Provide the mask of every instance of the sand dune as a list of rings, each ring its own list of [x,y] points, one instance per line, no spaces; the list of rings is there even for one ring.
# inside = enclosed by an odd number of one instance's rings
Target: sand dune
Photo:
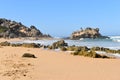
[[[59,52],[55,51],[47,50],[32,48],[13,47],[1,47],[0,50],[0,80],[120,80],[120,75],[119,77],[120,71],[120,67],[119,69],[120,64],[120,60],[118,59],[100,59],[90,58],[78,56],[73,56],[66,52]],[[34,55],[38,57],[36,58],[24,58],[20,57],[25,53],[31,53],[36,54]]]

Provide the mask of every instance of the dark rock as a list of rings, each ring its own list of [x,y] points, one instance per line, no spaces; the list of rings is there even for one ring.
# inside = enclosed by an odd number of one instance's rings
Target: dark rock
[[[111,58],[105,55],[102,55],[98,54],[93,50],[88,51],[90,52],[83,50],[79,51],[75,51],[74,53],[71,54],[74,55],[78,55],[87,57],[98,58]]]
[[[42,46],[40,44],[30,43],[24,43],[20,46],[30,48],[40,48]]]
[[[53,50],[54,49],[66,46],[68,46],[67,42],[66,44],[64,40],[59,40],[61,41],[54,42],[52,45]]]
[[[5,42],[1,42],[0,45],[1,46],[10,46],[10,43],[6,41]]]
[[[60,50],[63,51],[67,51],[67,48],[65,47],[61,47]]]
[[[26,53],[24,53],[22,57],[33,58],[37,58],[34,54]]]
[[[13,47],[19,47],[23,45],[18,43],[16,44],[9,44]]]

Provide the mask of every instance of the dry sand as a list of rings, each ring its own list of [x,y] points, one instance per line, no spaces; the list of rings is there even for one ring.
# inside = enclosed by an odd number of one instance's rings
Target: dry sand
[[[0,50],[0,80],[120,80],[120,59],[100,59],[90,58],[78,56],[73,56],[68,53],[64,52],[58,52],[50,50],[46,50],[34,48],[13,47],[1,47]],[[33,53],[38,58],[24,58],[20,57],[25,53]]]
[[[8,41],[9,42],[19,41],[23,41],[25,39],[23,38],[14,38],[10,39],[0,38],[0,42]]]

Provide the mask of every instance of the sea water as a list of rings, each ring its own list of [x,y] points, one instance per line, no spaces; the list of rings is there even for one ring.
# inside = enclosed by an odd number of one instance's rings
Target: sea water
[[[93,47],[100,47],[109,48],[115,50],[120,50],[120,36],[108,36],[111,38],[107,39],[109,38],[103,39],[82,39],[84,38],[77,40],[68,40],[70,39],[65,40],[66,44],[67,42],[69,46],[75,45],[76,46],[86,46],[90,48]],[[59,39],[54,39],[48,40],[44,39],[46,40],[26,40],[15,42],[10,42],[13,43],[38,43],[42,45],[51,45],[55,42],[61,40]],[[103,54],[103,53],[107,55],[108,56],[112,56],[120,59],[120,54],[116,53],[116,54],[109,53],[109,54],[105,52],[101,52],[99,51],[95,53],[102,54]]]
[[[73,40],[67,40],[69,39],[65,40],[66,44],[67,42],[69,46],[75,45],[78,46],[86,46],[90,48],[93,47],[103,47],[113,49],[118,49],[116,50],[120,49],[120,36],[110,36],[109,35],[110,39],[106,38],[107,39],[87,39]],[[48,40],[44,39],[46,40],[25,40],[17,42],[12,42],[15,43],[38,43],[44,45],[51,45],[55,42],[60,40],[61,39],[56,39]]]

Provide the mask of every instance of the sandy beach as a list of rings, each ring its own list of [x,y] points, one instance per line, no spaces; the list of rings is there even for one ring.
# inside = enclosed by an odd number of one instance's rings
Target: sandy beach
[[[0,47],[0,80],[120,80],[120,75],[119,77],[120,71],[120,67],[119,69],[120,63],[120,59],[100,59],[77,56],[74,56],[66,52],[47,50],[45,50],[41,48],[33,48],[15,47]],[[22,58],[22,55],[25,53],[30,53],[34,54],[37,58]]]
[[[0,80],[120,80],[120,0],[28,0],[0,0],[0,58]]]
[[[19,41],[23,41],[25,39],[23,38],[14,38],[10,39],[0,38],[0,42],[8,41],[9,42]]]

